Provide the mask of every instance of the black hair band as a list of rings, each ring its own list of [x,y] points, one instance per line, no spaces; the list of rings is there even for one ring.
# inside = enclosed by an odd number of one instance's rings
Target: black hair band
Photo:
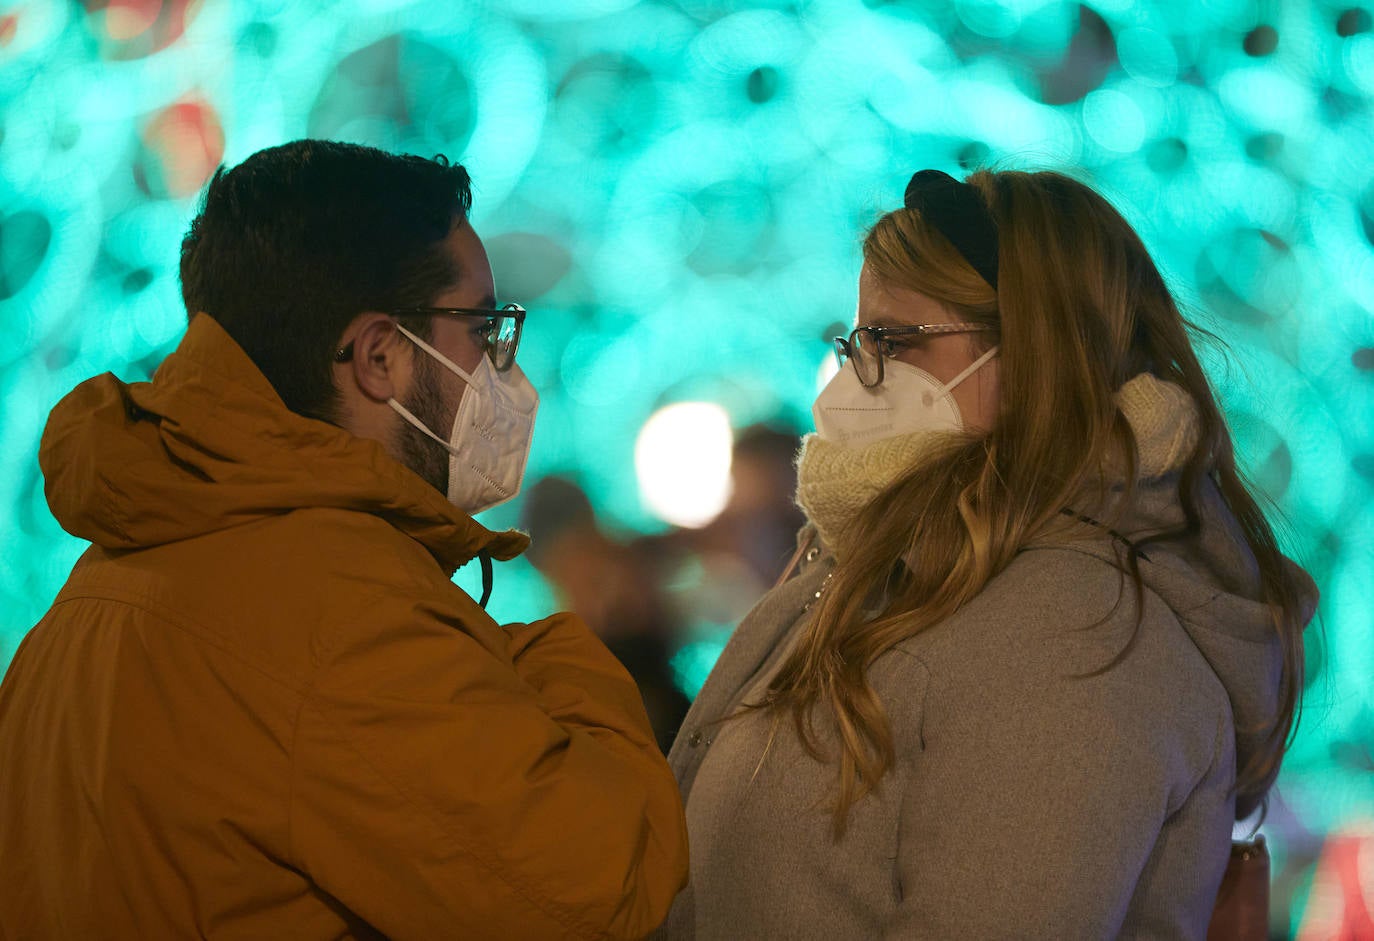
[[[923,219],[943,235],[990,286],[996,291],[998,282],[998,233],[997,226],[980,193],[972,185],[959,181],[942,171],[927,169],[916,172],[906,187],[904,201],[905,208],[919,211]]]

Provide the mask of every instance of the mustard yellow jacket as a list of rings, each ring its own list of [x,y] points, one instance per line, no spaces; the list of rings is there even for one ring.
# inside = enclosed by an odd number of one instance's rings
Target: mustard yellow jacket
[[[53,410],[40,453],[51,510],[67,531],[92,542],[51,609],[20,646],[0,691],[0,939],[169,938],[257,939],[634,938],[656,927],[687,876],[685,829],[678,793],[629,676],[572,614],[503,628],[449,580],[454,570],[482,550],[503,561],[525,549],[525,535],[482,528],[372,442],[291,413],[223,329],[202,314],[150,383],[124,384],[107,374],[82,384]]]

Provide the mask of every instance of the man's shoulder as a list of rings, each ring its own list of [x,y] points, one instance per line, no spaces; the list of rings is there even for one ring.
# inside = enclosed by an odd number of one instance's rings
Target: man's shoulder
[[[338,646],[369,642],[389,632],[432,629],[436,621],[460,622],[483,614],[423,546],[375,515],[324,508],[298,510],[168,544],[115,553],[94,548],[82,559],[56,601],[78,619],[87,619],[94,604],[116,623],[141,629],[156,623],[158,643],[199,642],[250,661],[270,663],[294,673],[314,669]]]

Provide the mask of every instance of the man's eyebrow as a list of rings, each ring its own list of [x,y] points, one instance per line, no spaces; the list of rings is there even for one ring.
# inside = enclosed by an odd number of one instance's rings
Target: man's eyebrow
[[[497,300],[495,296],[491,294],[489,294],[482,299],[478,306],[485,309],[495,309],[497,305]]]

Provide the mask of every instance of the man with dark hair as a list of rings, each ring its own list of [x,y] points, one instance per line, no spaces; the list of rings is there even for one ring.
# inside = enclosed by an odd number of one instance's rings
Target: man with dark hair
[[[484,613],[492,560],[508,560],[527,547],[524,534],[486,530],[471,515],[514,496],[522,479],[538,397],[515,361],[525,312],[496,304],[491,266],[468,220],[469,178],[460,166],[337,143],[302,141],[261,152],[213,179],[183,245],[181,271],[190,329],[149,383],[124,384],[108,374],[83,383],[53,410],[39,453],[52,512],[69,532],[92,541],[54,605],[20,646],[0,691],[0,937],[29,939],[106,937],[639,938],[659,923],[686,876],[685,830],[676,785],[655,743],[634,683],[573,615],[502,627]],[[451,583],[453,570],[477,558],[485,571],[481,604]]]

